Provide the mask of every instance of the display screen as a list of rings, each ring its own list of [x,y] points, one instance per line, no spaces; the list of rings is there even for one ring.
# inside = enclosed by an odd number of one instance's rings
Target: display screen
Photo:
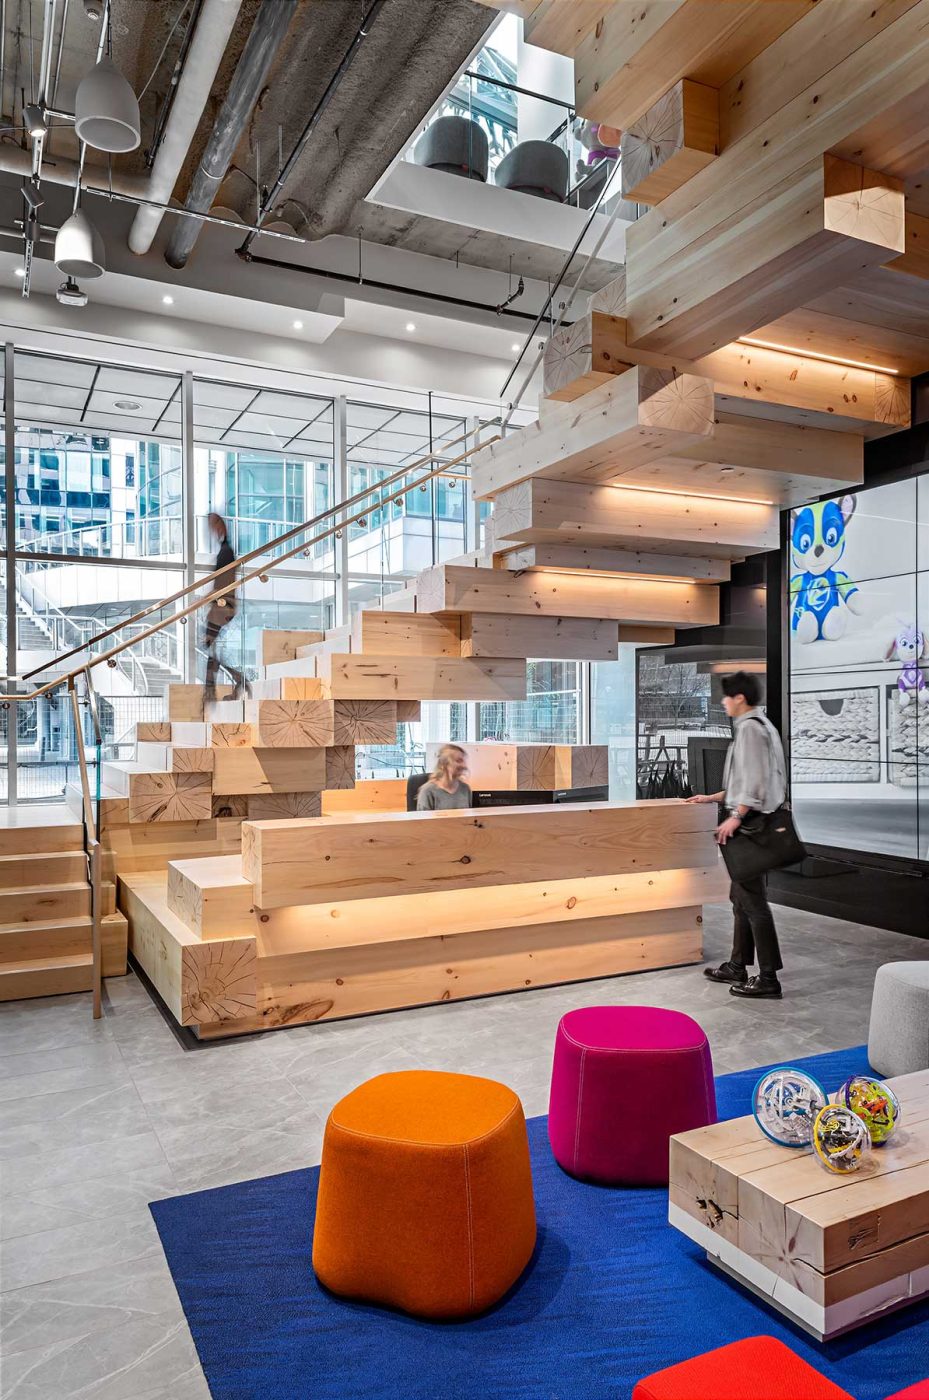
[[[929,861],[929,478],[916,478],[793,509],[789,519],[790,755],[792,796],[798,828],[806,842]]]

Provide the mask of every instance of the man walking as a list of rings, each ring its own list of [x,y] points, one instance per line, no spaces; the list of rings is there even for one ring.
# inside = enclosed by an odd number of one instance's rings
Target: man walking
[[[717,828],[717,840],[722,846],[736,835],[743,820],[754,812],[769,813],[779,808],[786,798],[786,767],[780,737],[760,706],[761,687],[756,676],[742,671],[722,678],[723,706],[732,722],[734,735],[726,757],[723,792],[695,796],[689,801],[725,803],[727,815]],[[762,875],[743,882],[731,881],[730,894],[735,919],[731,957],[717,968],[704,968],[704,975],[713,981],[730,984],[730,994],[740,997],[781,999],[782,992],[777,974],[782,965],[776,929],[766,893],[766,877]],[[753,964],[757,953],[759,974],[749,977],[746,969]]]
[[[224,570],[208,585],[211,593],[228,583],[229,591],[222,597],[215,600],[208,608],[204,625],[203,644],[207,657],[204,698],[207,703],[215,699],[217,674],[220,667],[228,673],[234,684],[233,699],[237,699],[247,687],[243,673],[227,661],[221,662],[218,653],[218,643],[221,634],[237,614],[238,604],[235,589],[235,554],[229,542],[226,523],[222,516],[212,511],[208,516],[209,529],[218,545],[213,572]]]

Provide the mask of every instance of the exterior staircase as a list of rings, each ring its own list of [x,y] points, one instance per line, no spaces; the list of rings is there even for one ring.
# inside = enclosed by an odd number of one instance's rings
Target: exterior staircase
[[[81,824],[0,828],[0,1001],[93,990],[91,895]],[[113,859],[105,856],[103,869],[102,968],[104,976],[122,975],[126,971],[127,925],[125,916],[116,911]]]

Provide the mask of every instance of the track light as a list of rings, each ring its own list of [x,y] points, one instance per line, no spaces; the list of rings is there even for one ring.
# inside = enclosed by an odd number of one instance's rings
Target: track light
[[[56,293],[56,298],[59,303],[67,306],[80,307],[87,306],[88,296],[73,278],[69,277],[66,282],[60,285]]]
[[[37,139],[46,135],[48,130],[45,112],[39,104],[31,103],[25,106],[23,110],[23,119],[25,128],[32,139]]]
[[[111,153],[124,153],[136,149],[140,143],[140,117],[138,101],[131,86],[109,57],[105,56],[83,78],[78,87],[75,102],[75,131],[80,140],[99,150]]]
[[[43,205],[44,199],[41,193],[39,185],[36,179],[32,178],[24,183],[21,187],[21,193],[30,211],[34,213],[37,209]]]
[[[83,210],[78,208],[61,227],[56,235],[54,260],[58,269],[70,277],[97,278],[105,273],[105,252],[102,238]]]

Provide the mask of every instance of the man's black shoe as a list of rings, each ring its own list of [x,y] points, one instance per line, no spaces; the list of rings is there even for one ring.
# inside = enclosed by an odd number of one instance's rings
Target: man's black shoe
[[[704,976],[715,982],[730,984],[745,984],[747,980],[747,974],[745,968],[735,968],[731,962],[726,961],[717,968],[704,968]]]
[[[730,994],[736,997],[762,999],[782,999],[782,990],[777,978],[766,978],[759,976],[753,976],[743,985],[734,985],[730,987]]]

